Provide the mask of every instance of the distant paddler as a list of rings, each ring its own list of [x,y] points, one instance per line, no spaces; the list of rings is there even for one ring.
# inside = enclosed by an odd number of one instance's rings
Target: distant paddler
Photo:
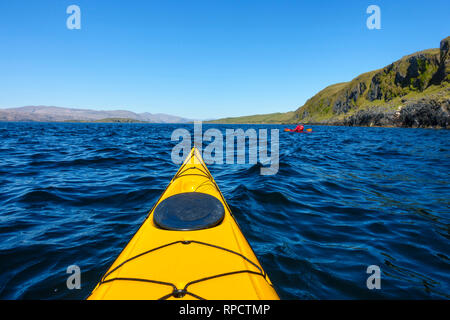
[[[292,131],[295,132],[303,132],[304,130],[304,126],[301,124],[300,124]]]
[[[312,132],[312,129],[308,128],[305,132],[305,129],[303,125],[302,124],[298,124],[295,129],[293,129],[285,128],[284,131],[291,132],[305,133],[306,132]]]

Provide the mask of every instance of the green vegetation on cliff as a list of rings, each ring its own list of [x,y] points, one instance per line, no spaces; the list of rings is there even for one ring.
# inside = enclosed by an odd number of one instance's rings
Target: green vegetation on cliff
[[[400,112],[404,107],[416,104],[420,102],[425,108],[427,104],[442,106],[439,110],[439,117],[447,117],[450,103],[450,61],[449,56],[450,36],[441,41],[440,48],[421,51],[407,56],[381,69],[365,73],[348,82],[335,84],[327,87],[308,100],[303,106],[292,112],[250,116],[215,120],[214,123],[306,123],[368,125],[373,124],[365,119],[361,124],[356,115],[365,116],[365,111],[373,115],[375,109],[377,115],[386,114],[385,120],[380,122],[381,125],[398,125],[398,123],[393,123],[395,112]],[[448,120],[439,121],[439,126],[447,126]],[[428,120],[424,120],[423,125],[427,126]],[[350,124],[348,119],[352,119]]]

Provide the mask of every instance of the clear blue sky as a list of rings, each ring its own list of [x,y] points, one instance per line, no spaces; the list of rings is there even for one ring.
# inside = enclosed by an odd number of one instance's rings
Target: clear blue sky
[[[210,118],[290,111],[300,106],[310,97],[328,85],[349,80],[364,72],[380,68],[407,54],[420,50],[439,46],[439,41],[450,34],[450,0],[345,1],[223,0],[146,1],[54,0],[0,1],[0,108],[34,105],[47,105],[105,110],[112,109],[125,109],[137,112],[167,113],[192,118]],[[371,3],[381,7],[382,30],[371,30],[366,29],[366,9]],[[66,25],[66,9],[71,3],[81,7],[81,30],[67,30]]]

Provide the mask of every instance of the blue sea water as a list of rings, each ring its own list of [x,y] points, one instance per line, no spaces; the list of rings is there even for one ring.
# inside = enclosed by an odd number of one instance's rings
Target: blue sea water
[[[256,128],[279,129],[280,168],[276,176],[262,176],[259,171],[260,165],[210,165],[209,169],[221,189],[242,229],[282,299],[450,299],[450,232],[450,130],[338,127],[314,126],[311,134],[283,133],[283,126],[259,126],[213,125],[224,133],[227,128]],[[0,299],[84,299],[130,239],[179,167],[171,161],[171,150],[176,143],[170,140],[172,131],[177,128],[193,129],[193,125],[50,123],[0,123]],[[80,291],[66,288],[67,266],[77,264],[82,272]],[[366,268],[375,264],[381,268],[381,289],[368,290]],[[204,125],[204,130],[214,126]]]

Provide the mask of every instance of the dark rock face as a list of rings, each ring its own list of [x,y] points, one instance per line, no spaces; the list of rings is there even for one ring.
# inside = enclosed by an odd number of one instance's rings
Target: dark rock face
[[[369,89],[366,96],[369,101],[380,100],[389,101],[396,97],[405,95],[411,90],[422,92],[432,83],[432,78],[440,64],[439,59],[436,55],[426,54],[421,53],[409,57],[405,59],[390,65],[379,72],[372,77]]]
[[[341,124],[351,126],[388,126],[411,127],[420,128],[418,127],[450,128],[450,100],[442,101],[428,100],[424,99],[417,102],[411,103],[397,111],[387,111],[382,108],[372,108],[368,110],[362,110],[344,120]]]
[[[360,82],[358,85],[352,88],[349,94],[349,99],[354,101],[356,104],[356,102],[360,96],[364,93],[367,87],[365,83],[364,82]]]
[[[440,46],[440,62],[441,66],[446,67],[450,66],[449,65],[450,60],[448,59],[450,54],[450,36],[441,41]],[[446,70],[448,74],[448,69],[446,69]]]
[[[393,122],[394,113],[387,113],[381,108],[370,108],[372,109],[358,111],[357,113],[345,119],[342,124],[349,126],[390,126]]]
[[[424,90],[426,85],[420,81],[419,76],[423,73],[427,71],[427,66],[432,65],[439,65],[439,61],[433,58],[427,57],[424,55],[416,55],[418,56],[413,56],[407,59],[408,66],[405,74],[400,71],[400,70],[396,72],[395,77],[395,84],[403,88],[407,87],[411,87],[415,88],[419,90]]]
[[[431,127],[450,128],[450,100],[439,103],[433,100],[428,101],[424,100],[419,101],[419,102],[408,105],[404,108],[401,111],[394,119],[394,123],[403,127]]]
[[[345,91],[343,95],[336,100],[333,105],[333,113],[338,114],[347,113],[351,108],[355,106],[358,99],[362,96],[365,91],[367,87],[364,82],[359,82],[350,89]]]
[[[450,37],[441,41],[439,55],[424,51],[404,58],[384,68],[373,76],[366,97],[368,101],[380,100],[389,101],[396,97],[404,95],[411,91],[421,92],[431,85],[438,85],[445,81],[450,81],[450,58],[448,60],[450,47]]]
[[[440,42],[440,56],[439,67],[437,71],[433,76],[432,80],[432,84],[439,84],[444,81],[450,81],[450,59],[448,59],[450,54],[450,37],[447,37]]]
[[[381,82],[380,77],[381,79],[381,75],[379,73],[372,78],[371,82],[367,96],[367,99],[370,101],[378,100],[382,99],[383,96],[382,91],[380,86]]]
[[[309,116],[309,113],[306,111],[305,110],[302,114],[302,117],[301,118],[303,119]],[[298,118],[298,115],[297,116]]]
[[[339,100],[336,100],[333,106],[333,112],[336,114],[347,113],[350,109],[351,108],[348,104],[347,101],[342,101],[338,99]]]

